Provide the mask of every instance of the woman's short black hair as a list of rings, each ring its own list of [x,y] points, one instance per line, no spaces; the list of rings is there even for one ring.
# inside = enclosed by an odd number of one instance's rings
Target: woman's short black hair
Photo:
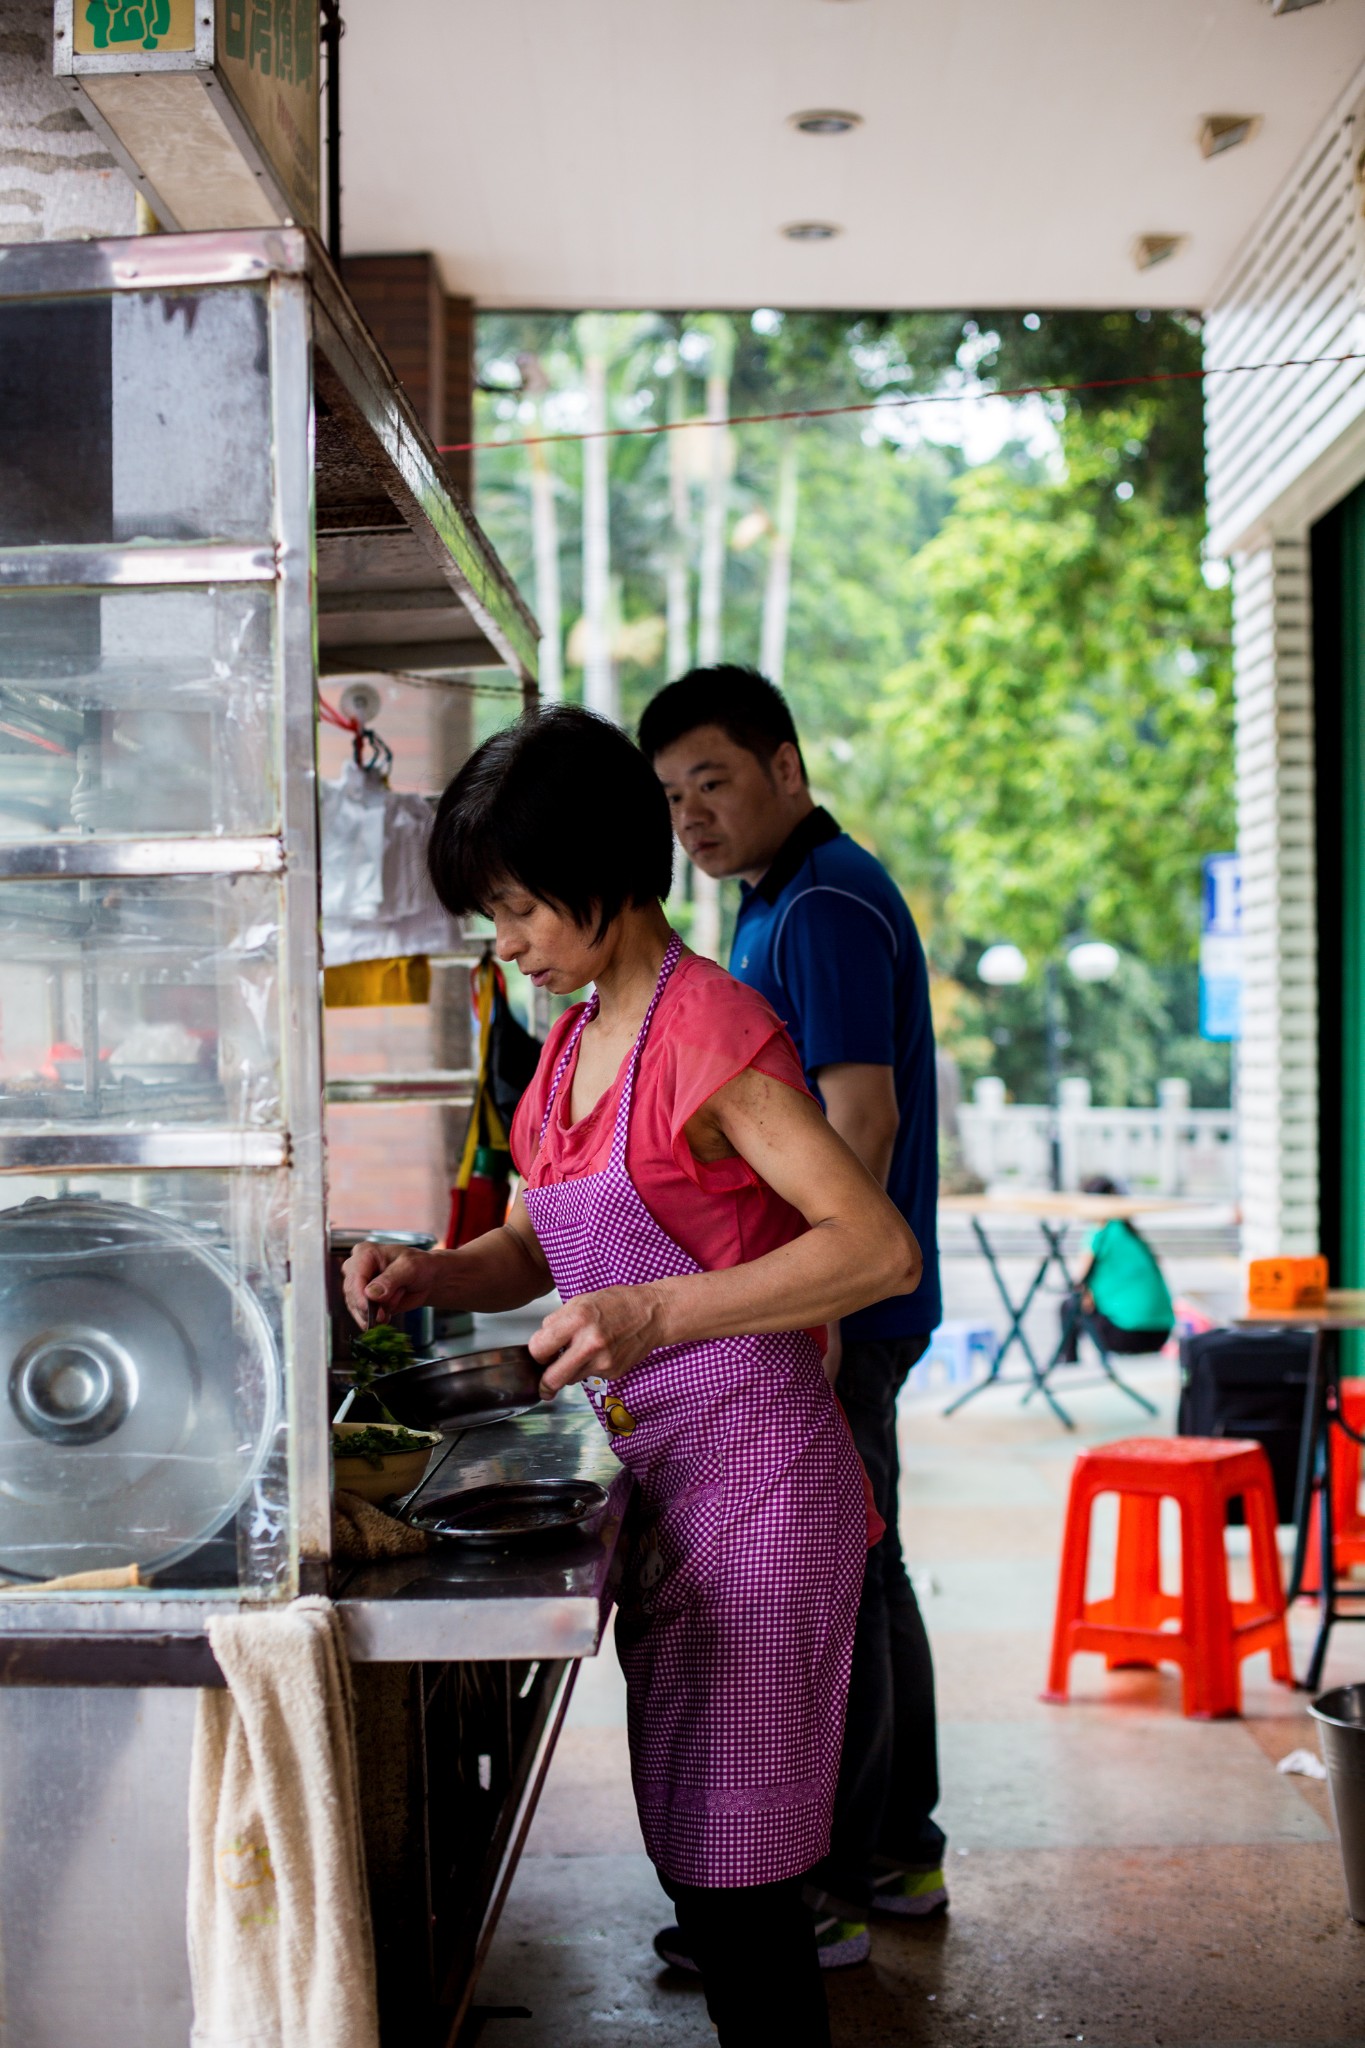
[[[674,838],[665,794],[649,762],[618,725],[574,706],[556,705],[532,711],[482,744],[461,768],[440,798],[428,850],[429,871],[438,898],[454,915],[487,910],[498,889],[514,882],[540,901],[557,905],[599,940],[624,906],[646,906],[670,893]]]
[[[664,687],[648,704],[639,724],[639,745],[650,762],[689,733],[709,724],[719,727],[733,743],[752,753],[767,767],[782,743],[795,745],[804,779],[806,771],[794,720],[782,692],[756,669],[743,665],[725,663],[692,670]]]

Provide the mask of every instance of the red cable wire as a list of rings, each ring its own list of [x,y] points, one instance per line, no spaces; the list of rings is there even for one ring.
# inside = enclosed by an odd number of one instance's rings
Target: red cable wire
[[[986,391],[924,393],[883,396],[863,402],[716,418],[702,418],[501,440],[477,441],[440,445],[437,452],[443,454],[527,447],[649,435],[720,426],[734,426],[833,417],[920,405],[1108,390],[1280,369],[1337,365],[1365,359],[1365,350],[1333,356],[1234,365],[1068,383],[1054,383]]]
[[[42,750],[56,755],[69,756],[73,750],[30,731],[0,720],[0,732],[7,736],[29,743]]]
[[[358,720],[347,717],[334,708],[319,692],[317,700],[321,717],[324,721],[357,737],[361,734],[362,729]]]

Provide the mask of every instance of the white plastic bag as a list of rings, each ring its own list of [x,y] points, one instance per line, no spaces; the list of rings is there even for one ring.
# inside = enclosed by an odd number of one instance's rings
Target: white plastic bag
[[[349,763],[338,780],[320,784],[322,934],[324,965],[331,967],[364,961],[460,951],[462,928],[438,903],[427,875],[426,852],[432,824],[432,806],[424,796],[388,789],[380,770]]]

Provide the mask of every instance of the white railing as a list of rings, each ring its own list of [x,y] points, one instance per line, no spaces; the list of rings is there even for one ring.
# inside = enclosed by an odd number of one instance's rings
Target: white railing
[[[1188,1084],[1182,1080],[1162,1081],[1156,1107],[1109,1108],[1092,1105],[1088,1081],[1073,1078],[1062,1081],[1057,1119],[1060,1142],[1062,1187],[1075,1190],[1089,1176],[1107,1175],[1133,1193],[1156,1193],[1232,1202],[1237,1198],[1236,1116],[1232,1109],[1200,1110],[1190,1108]],[[991,1076],[975,1083],[972,1100],[957,1110],[964,1163],[988,1185],[1043,1189],[1049,1184],[1052,1114],[1046,1105],[1007,1103],[1003,1081]]]

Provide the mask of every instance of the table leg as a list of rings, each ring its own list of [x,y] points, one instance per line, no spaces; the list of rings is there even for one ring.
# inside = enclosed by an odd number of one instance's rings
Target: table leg
[[[969,1388],[943,1411],[945,1417],[954,1413],[971,1399],[1001,1378],[1002,1361],[1012,1344],[1017,1343],[1023,1352],[1033,1381],[1028,1392],[1041,1391],[1058,1420],[1070,1430],[1075,1424],[1048,1388],[1023,1325],[1023,1319],[1042,1285],[1058,1249],[1045,1222],[1041,1226],[1048,1248],[1022,1301],[1016,1306],[1011,1300],[988,1236],[977,1216],[970,1220],[1010,1320],[1009,1328],[986,1378]]]
[[[1332,1628],[1338,1619],[1331,1475],[1331,1390],[1340,1365],[1335,1332],[1315,1331],[1310,1354],[1310,1370],[1296,1494],[1296,1540],[1290,1599],[1297,1597],[1302,1587],[1309,1523],[1316,1489],[1319,1520],[1319,1625],[1301,1689],[1312,1692],[1319,1688]]]
[[[1021,1303],[1017,1306],[1012,1302],[988,1235],[978,1217],[972,1216],[972,1227],[1009,1319],[1009,1326],[986,1378],[967,1389],[943,1410],[945,1417],[955,1413],[970,1400],[1000,1379],[1004,1358],[1013,1344],[1017,1343],[1024,1354],[1035,1382],[1039,1379],[1038,1364],[1021,1322],[1045,1277],[1052,1255],[1049,1250]],[[1050,1403],[1068,1427],[1072,1426],[1055,1402]]]
[[[1029,1360],[1033,1378],[1021,1397],[1021,1405],[1026,1405],[1035,1392],[1041,1392],[1056,1416],[1070,1430],[1076,1425],[1050,1390],[1049,1380],[1060,1364],[1073,1323],[1068,1323],[1064,1328],[1045,1365],[1040,1368],[1030,1353]],[[1045,1219],[1040,1219],[1040,1228],[1048,1248],[1034,1288],[1030,1294],[1030,1301],[1051,1264],[1055,1263],[1060,1271],[1065,1288],[1074,1292],[1074,1283],[1066,1262],[1064,1247],[1067,1227],[1065,1223],[1050,1226]]]
[[[1322,1467],[1319,1480],[1319,1520],[1321,1565],[1320,1622],[1309,1662],[1301,1687],[1307,1692],[1318,1692],[1332,1628],[1338,1618],[1335,1601],[1335,1577],[1332,1490],[1330,1475],[1330,1429],[1322,1435]]]
[[[1308,1544],[1321,1392],[1324,1333],[1316,1328],[1312,1336],[1302,1422],[1296,1483],[1294,1517],[1296,1536],[1286,1603],[1292,1605],[1302,1592]]]

